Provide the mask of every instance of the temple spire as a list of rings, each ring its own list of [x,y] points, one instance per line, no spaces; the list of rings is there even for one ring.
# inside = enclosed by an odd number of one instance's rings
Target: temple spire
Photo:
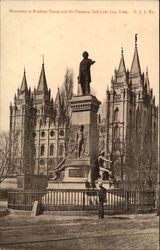
[[[57,92],[57,93],[55,101],[55,104],[57,113],[56,118],[59,123],[61,120],[61,114],[62,116],[61,112],[62,106],[61,98],[61,94],[59,88],[59,86]]]
[[[141,75],[141,69],[139,59],[137,44],[137,34],[135,34],[135,49],[133,58],[130,71],[130,74],[136,74]]]
[[[23,77],[20,89],[20,91],[28,91],[28,89],[26,77],[25,66],[24,69]]]
[[[126,68],[124,59],[123,50],[123,45],[121,48],[121,57],[118,70],[117,73],[126,73]]]
[[[59,106],[61,105],[61,96],[60,91],[58,86],[57,93],[55,101],[56,105]]]
[[[150,85],[148,73],[148,67],[146,67],[146,74],[145,79],[145,83],[147,87],[148,92],[150,89]]]
[[[41,72],[38,85],[37,90],[38,91],[42,91],[46,93],[47,91],[48,93],[48,90],[46,78],[44,64],[44,58],[43,56],[42,67]]]

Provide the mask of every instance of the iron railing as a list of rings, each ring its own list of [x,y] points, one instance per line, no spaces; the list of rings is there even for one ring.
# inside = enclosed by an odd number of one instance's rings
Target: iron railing
[[[99,191],[96,189],[83,190],[83,189],[79,190],[75,190],[67,189],[69,190],[57,189],[49,189],[44,191],[27,190],[23,191],[10,191],[8,194],[8,208],[20,210],[32,210],[32,207],[35,200],[39,201],[39,203],[44,211],[67,210],[94,210],[98,209],[99,198],[98,197]],[[118,190],[114,190],[108,189],[110,190],[106,190],[106,196],[107,200],[104,204],[105,210],[112,211],[123,211],[140,209],[151,208],[151,209],[155,207],[155,191],[136,191]]]

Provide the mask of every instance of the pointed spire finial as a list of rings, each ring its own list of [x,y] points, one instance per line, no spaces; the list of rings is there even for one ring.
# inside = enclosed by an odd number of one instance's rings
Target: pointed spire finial
[[[24,92],[22,91],[28,91],[27,81],[26,78],[26,74],[25,67],[24,65],[24,70],[22,82],[19,90],[20,91]]]
[[[148,77],[148,65],[146,68],[146,74]]]
[[[48,93],[47,81],[46,78],[44,64],[44,55],[42,55],[42,66],[39,80],[38,84],[37,91],[43,91],[43,93]]]
[[[44,53],[42,56],[42,65],[44,68]]]
[[[121,50],[121,55],[123,55],[123,45],[122,43]]]
[[[135,48],[137,48],[137,35],[139,34],[135,34]]]
[[[141,70],[139,58],[138,54],[137,43],[137,35],[139,34],[135,34],[135,46],[133,58],[130,71],[130,74],[137,74],[138,77],[141,76]]]

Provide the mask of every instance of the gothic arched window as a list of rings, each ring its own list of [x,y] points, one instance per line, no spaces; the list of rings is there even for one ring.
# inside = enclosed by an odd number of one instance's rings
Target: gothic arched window
[[[50,155],[51,157],[54,153],[54,145],[52,143],[50,146]]]
[[[62,130],[60,130],[60,134],[59,132],[60,136],[64,136],[64,131]]]
[[[40,150],[41,148],[40,152],[41,156],[44,156],[45,148],[44,144],[43,146],[42,144],[41,146]]]
[[[118,106],[114,111],[114,122],[119,122],[119,111]]]
[[[50,135],[52,138],[55,134],[56,133],[52,130],[50,133]]]
[[[35,130],[32,134],[32,137],[35,138],[36,137],[36,133]]]
[[[45,136],[45,132],[43,130],[41,133],[42,138],[43,137]]]

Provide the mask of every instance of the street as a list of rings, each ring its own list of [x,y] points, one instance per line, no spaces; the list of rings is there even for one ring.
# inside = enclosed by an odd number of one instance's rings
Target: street
[[[35,217],[12,215],[13,214],[0,218],[0,249],[54,249],[58,250],[60,249],[67,250],[71,249],[75,250],[84,249],[92,249],[122,250],[126,249],[150,250],[158,250],[159,234],[159,218],[155,214],[115,215],[105,216],[105,218],[100,220],[95,215],[89,216],[64,216],[42,215]]]

